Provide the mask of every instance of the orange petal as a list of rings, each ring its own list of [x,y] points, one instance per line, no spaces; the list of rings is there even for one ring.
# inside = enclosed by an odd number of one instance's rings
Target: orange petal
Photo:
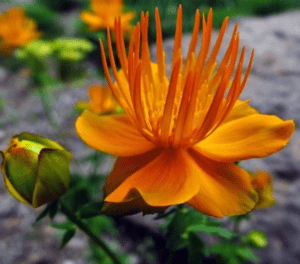
[[[98,16],[85,11],[82,11],[80,17],[81,15],[81,20],[90,26],[90,30],[95,30],[101,28],[105,28],[106,25],[103,22]]]
[[[197,210],[211,216],[219,217],[244,214],[253,209],[258,199],[258,195],[251,185],[251,177],[247,172],[233,163],[222,163],[216,162],[205,157],[198,153],[193,149],[189,149],[190,154],[201,170],[201,177],[199,177],[200,183],[200,189],[196,196],[191,199],[187,203],[192,206]]]
[[[119,158],[113,170],[106,183],[107,188],[113,190],[105,199],[106,202],[120,202],[129,201],[137,198],[140,194],[148,205],[155,206],[166,206],[183,203],[189,200],[198,192],[200,187],[199,174],[199,170],[197,165],[193,161],[186,150],[178,149],[157,149],[147,153],[133,157]]]
[[[259,112],[254,108],[249,105],[249,100],[244,101],[238,100],[237,100],[233,108],[228,115],[221,124],[221,125],[231,121],[254,114],[259,114]]]
[[[85,111],[77,120],[75,125],[78,134],[83,141],[91,147],[98,150],[117,156],[130,156],[140,154],[149,151],[155,147],[153,143],[145,139],[140,133],[132,124],[127,116],[123,115],[115,115],[101,116],[89,111]]]
[[[286,145],[294,130],[294,123],[292,120],[284,121],[276,116],[257,114],[252,114],[247,116],[233,120],[224,124],[219,127],[210,135],[205,139],[194,146],[194,149],[211,159],[221,162],[234,162],[247,159],[264,157],[279,151]]]

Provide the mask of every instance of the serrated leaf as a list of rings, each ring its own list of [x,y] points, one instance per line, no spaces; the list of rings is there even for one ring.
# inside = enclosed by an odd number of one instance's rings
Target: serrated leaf
[[[205,258],[206,256],[206,251],[205,253],[206,247],[205,249],[205,244],[199,236],[199,235],[196,234],[191,232],[188,236],[189,242],[188,248],[189,256],[189,264],[201,264]]]
[[[75,229],[71,229],[65,232],[63,236],[62,242],[60,248],[60,249],[64,248],[67,244],[74,236],[76,232],[76,229],[74,228]]]
[[[232,237],[232,233],[225,228],[218,226],[209,226],[202,224],[198,225],[194,225],[187,228],[187,231],[191,232],[203,232],[216,235],[229,239]]]
[[[78,211],[79,217],[84,219],[85,218],[91,218],[96,216],[101,215],[104,213],[101,211],[100,210],[103,205],[103,201],[99,201],[101,202],[92,202],[85,205],[81,207]]]
[[[75,229],[75,225],[71,222],[69,221],[67,221],[63,223],[50,223],[51,226],[57,229],[67,230],[74,229]]]
[[[154,220],[157,220],[165,218],[174,213],[176,210],[175,208],[170,209],[172,210],[162,212],[158,212],[156,218],[155,216]]]

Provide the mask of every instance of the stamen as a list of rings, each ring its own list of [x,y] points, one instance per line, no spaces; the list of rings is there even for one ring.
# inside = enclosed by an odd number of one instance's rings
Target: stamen
[[[210,74],[211,68],[215,62],[217,56],[225,33],[228,22],[229,17],[226,17],[223,23],[219,32],[218,38],[216,42],[212,52],[211,53],[210,57],[206,65],[206,69],[204,75],[204,79],[206,79]]]
[[[192,85],[193,81],[194,73],[195,72],[191,71],[187,74],[185,85],[183,89],[183,93],[179,111],[177,116],[178,116],[175,126],[174,136],[173,145],[176,148],[179,144],[182,138],[182,135],[184,127],[186,123],[187,119],[186,119],[189,107],[190,96],[192,89]]]
[[[226,66],[222,75],[222,79],[218,89],[215,95],[208,111],[206,114],[205,118],[199,131],[193,142],[197,142],[204,138],[206,134],[212,126],[215,121],[218,111],[221,105],[221,100],[222,100],[230,77],[227,70]]]
[[[116,44],[117,52],[121,66],[127,79],[128,79],[128,75],[127,60],[124,41],[122,30],[121,20],[120,18],[115,20],[114,25],[116,41]]]
[[[163,79],[166,74],[166,64],[164,58],[164,54],[162,36],[162,32],[160,18],[159,11],[157,7],[156,6],[155,12],[156,30],[156,39],[157,55],[158,73],[159,78],[161,83],[163,83]]]
[[[109,29],[107,29],[107,35],[108,39],[107,41],[108,43],[109,57],[111,65],[111,67],[120,91],[129,108],[131,108],[131,101],[128,95],[130,95],[125,90],[124,86],[122,86],[122,84],[119,78],[113,53],[111,38]]]
[[[192,55],[195,51],[195,50],[197,43],[198,37],[200,26],[200,13],[199,9],[196,10],[194,26],[193,31],[189,48],[187,56],[187,61],[189,61]]]
[[[180,3],[177,14],[176,29],[174,43],[173,53],[172,64],[172,68],[174,67],[175,63],[180,55],[182,54],[180,53],[179,55],[178,52],[181,48],[182,36],[182,6]]]
[[[165,106],[164,111],[161,122],[161,138],[162,142],[168,144],[168,140],[171,122],[172,122],[172,117],[175,98],[176,92],[177,82],[182,61],[180,57],[175,64],[172,73],[169,85],[169,87]]]
[[[119,90],[117,88],[113,83],[109,72],[107,63],[106,58],[104,47],[101,39],[100,41],[101,57],[102,61],[103,69],[107,80],[112,92],[119,104],[124,110],[125,112],[129,117],[132,121],[135,121],[135,117],[134,119],[133,116],[132,110],[128,105],[127,103],[122,100],[121,101],[122,97]]]
[[[147,128],[146,127],[145,118],[144,114],[142,101],[141,98],[141,62],[140,62],[137,67],[135,76],[134,80],[133,93],[134,93],[133,100],[133,105],[137,119],[141,127]]]
[[[151,66],[150,51],[149,52],[148,39],[148,27],[149,13],[147,12],[145,16],[142,12],[141,20],[142,34],[142,55],[143,69],[145,69],[145,74],[149,75],[150,80],[152,83],[154,82],[153,77]]]

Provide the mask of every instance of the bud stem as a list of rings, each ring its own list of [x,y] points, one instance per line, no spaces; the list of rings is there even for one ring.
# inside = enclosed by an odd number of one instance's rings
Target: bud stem
[[[66,215],[69,220],[73,223],[82,231],[96,244],[100,247],[101,247],[104,252],[108,255],[115,264],[122,264],[122,263],[115,254],[103,241],[92,232],[86,224],[67,207],[65,205],[61,200],[59,200],[61,208],[61,212]]]

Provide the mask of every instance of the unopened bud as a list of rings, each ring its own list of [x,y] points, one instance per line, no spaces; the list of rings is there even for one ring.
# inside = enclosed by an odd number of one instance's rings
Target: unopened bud
[[[44,204],[56,200],[66,192],[69,186],[70,177],[69,166],[73,155],[56,142],[46,138],[25,132],[13,137],[8,148],[2,151],[3,160],[1,165],[1,169],[6,186],[11,195],[21,202],[32,206],[36,208]]]

